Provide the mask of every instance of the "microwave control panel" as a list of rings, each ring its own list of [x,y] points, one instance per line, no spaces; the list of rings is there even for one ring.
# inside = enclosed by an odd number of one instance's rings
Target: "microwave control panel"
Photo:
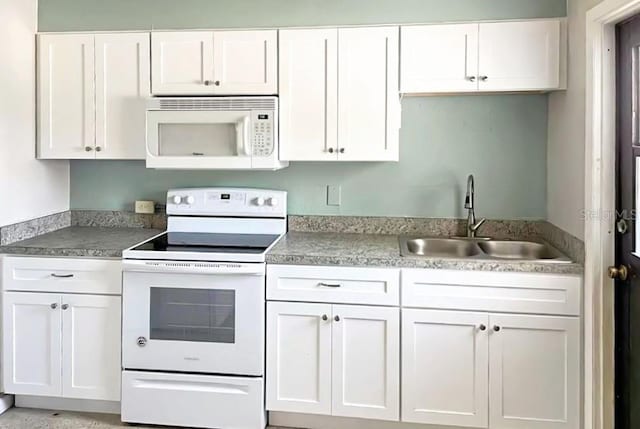
[[[270,156],[274,150],[274,111],[252,111],[253,139],[252,145],[253,149],[253,156],[258,156],[263,157]]]

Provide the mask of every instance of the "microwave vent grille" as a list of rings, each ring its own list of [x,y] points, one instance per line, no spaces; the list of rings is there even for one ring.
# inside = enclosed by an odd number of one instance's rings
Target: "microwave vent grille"
[[[238,98],[227,97],[223,98],[173,98],[159,99],[159,110],[199,110],[222,111],[245,110],[276,110],[276,99],[272,97],[268,98],[252,98],[240,97]]]

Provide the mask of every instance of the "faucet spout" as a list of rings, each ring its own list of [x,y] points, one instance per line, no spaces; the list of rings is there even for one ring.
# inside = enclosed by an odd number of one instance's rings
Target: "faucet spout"
[[[468,210],[467,227],[467,238],[475,238],[477,230],[481,227],[480,226],[486,221],[485,217],[478,221],[476,219],[474,208],[474,177],[471,173],[467,179],[467,190],[466,194],[464,207]]]

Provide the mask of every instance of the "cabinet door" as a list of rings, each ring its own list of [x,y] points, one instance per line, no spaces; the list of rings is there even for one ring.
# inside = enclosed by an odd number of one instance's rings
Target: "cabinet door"
[[[406,422],[486,428],[488,424],[488,315],[484,313],[458,312],[431,310],[411,310],[403,309],[402,369],[402,421]]]
[[[346,161],[397,161],[399,157],[400,104],[398,86],[398,39],[399,27],[377,27],[375,28],[342,28],[338,30],[338,135],[339,159]]]
[[[317,304],[269,302],[267,308],[267,369],[266,373],[267,387],[267,411],[283,411],[331,415],[331,304]]]
[[[580,388],[579,383],[580,370],[579,319],[562,317],[511,315],[490,315],[490,428],[495,429],[578,429],[580,420],[579,413]]]
[[[453,24],[445,25],[401,26],[401,76],[400,80],[401,92],[406,93],[472,92],[477,90],[478,86],[477,78],[478,54],[478,24]]]
[[[333,331],[332,350],[333,354],[332,387],[332,415],[339,416],[399,421],[400,352],[399,308],[352,306],[335,306],[333,308]]]
[[[73,34],[69,35],[39,35],[38,54],[38,157],[44,159],[71,159],[94,158],[95,134],[94,101],[94,35]]]
[[[151,36],[152,88],[153,95],[170,95],[211,94],[215,93],[213,82],[213,33],[208,31],[182,32],[154,32]]]
[[[145,33],[96,35],[95,43],[96,57],[96,159],[144,159],[146,154],[145,147],[145,102],[150,93],[150,65],[149,34]]]
[[[295,161],[337,160],[337,43],[338,29],[295,29],[293,30],[281,30],[279,34],[279,66],[280,138],[280,159]]]
[[[120,380],[121,366],[120,362],[121,338],[121,298],[110,296],[76,295],[63,295],[62,304],[63,328],[63,351],[62,374],[63,379],[62,392],[64,397],[73,398],[120,401]]]
[[[560,87],[560,20],[555,20],[543,21],[484,23],[479,24],[479,91],[507,91],[552,89]]]
[[[61,299],[59,294],[4,292],[3,297],[3,358],[2,362],[4,386],[4,392],[14,394],[54,396],[61,396]]]
[[[277,30],[267,30],[263,31],[223,31],[214,33],[214,91],[218,94],[247,94],[251,95],[266,94],[277,94]]]

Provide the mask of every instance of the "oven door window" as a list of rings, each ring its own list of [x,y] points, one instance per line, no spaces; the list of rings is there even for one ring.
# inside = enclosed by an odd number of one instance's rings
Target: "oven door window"
[[[235,290],[225,290],[169,288],[151,287],[150,292],[150,339],[155,340],[199,342],[230,343],[235,343]]]

